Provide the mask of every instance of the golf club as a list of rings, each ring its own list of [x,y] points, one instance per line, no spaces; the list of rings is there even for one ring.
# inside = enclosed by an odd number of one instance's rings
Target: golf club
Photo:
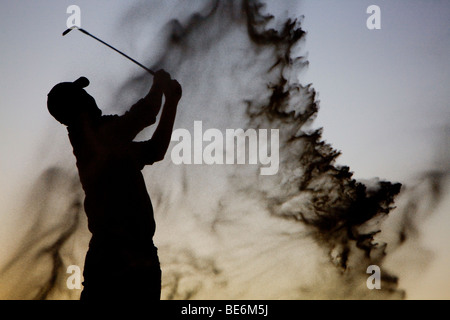
[[[151,70],[146,67],[134,59],[125,54],[107,43],[102,40],[91,34],[85,30],[80,28],[69,28],[62,33],[62,36],[64,36],[74,29],[76,29],[85,34],[89,36],[107,46],[120,54],[133,62],[148,72],[152,75],[156,74]]]

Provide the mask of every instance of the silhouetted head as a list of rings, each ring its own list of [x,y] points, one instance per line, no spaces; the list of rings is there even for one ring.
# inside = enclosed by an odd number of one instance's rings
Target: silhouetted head
[[[47,106],[50,113],[57,121],[67,126],[73,125],[78,123],[85,117],[93,118],[100,117],[102,113],[100,109],[98,108],[94,98],[91,96],[83,89],[89,85],[89,81],[86,77],[81,77],[73,82],[66,82],[60,83],[54,86],[48,95]]]

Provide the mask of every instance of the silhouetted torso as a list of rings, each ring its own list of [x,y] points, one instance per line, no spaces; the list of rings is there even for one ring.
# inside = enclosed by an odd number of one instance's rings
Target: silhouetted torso
[[[159,299],[161,273],[156,249],[151,241],[155,231],[155,224],[152,205],[141,170],[151,157],[147,152],[144,157],[138,143],[130,141],[130,136],[126,131],[130,125],[123,126],[124,116],[102,116],[94,120],[89,121],[82,126],[68,127],[69,136],[77,162],[80,180],[85,193],[84,207],[88,220],[88,227],[92,234],[84,270],[85,289],[82,294],[82,299],[104,299],[117,297],[133,299]]]
[[[145,167],[138,149],[133,148],[133,144],[125,139],[127,135],[120,131],[121,116],[102,116],[89,127],[79,128],[68,128],[70,138],[77,161],[77,165],[81,182],[86,195],[85,202],[85,210],[88,217],[88,226],[94,237],[107,237],[120,236],[121,241],[129,241],[138,245],[144,241],[151,241],[155,230],[155,225],[152,206],[141,170]]]

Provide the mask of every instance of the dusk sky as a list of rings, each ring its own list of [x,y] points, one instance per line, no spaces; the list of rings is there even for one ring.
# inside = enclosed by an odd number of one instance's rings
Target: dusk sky
[[[327,0],[281,1],[269,0],[268,11],[273,10],[280,14],[287,11],[290,17],[304,15],[303,27],[308,33],[301,52],[307,55],[310,65],[299,77],[303,84],[312,83],[320,101],[320,110],[314,126],[324,128],[323,138],[342,153],[337,163],[348,165],[358,179],[378,177],[392,181],[412,182],[425,171],[435,169],[448,170],[450,113],[450,2],[446,0],[408,0],[398,1],[376,0]],[[0,41],[1,45],[0,74],[0,201],[0,243],[8,243],[8,236],[21,200],[30,184],[46,166],[72,160],[65,130],[49,114],[46,107],[47,92],[58,82],[72,81],[83,75],[92,80],[89,91],[104,110],[114,110],[111,91],[119,87],[123,74],[132,72],[136,66],[100,44],[78,32],[62,37],[61,33],[66,29],[67,7],[76,3],[81,9],[81,27],[116,46],[138,60],[144,60],[146,56],[141,47],[130,38],[125,43],[120,23],[123,13],[134,1],[103,0],[87,1],[26,0],[16,1],[9,0],[0,2]],[[450,199],[448,193],[435,214],[423,226],[423,240],[435,253],[435,258],[418,283],[402,283],[410,292],[409,298],[450,298],[450,276],[447,272],[450,266]],[[374,4],[381,8],[381,30],[369,30],[366,26],[368,15],[365,9]],[[8,247],[0,244],[0,259],[7,254]],[[136,30],[137,37],[143,37],[142,33]],[[61,149],[55,150],[54,145],[62,145]]]

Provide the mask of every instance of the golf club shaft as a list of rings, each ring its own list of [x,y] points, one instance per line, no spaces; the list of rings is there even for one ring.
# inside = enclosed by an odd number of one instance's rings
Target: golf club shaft
[[[112,49],[123,56],[136,64],[148,72],[153,75],[155,74],[154,72],[143,65],[134,59],[105,42],[97,37],[91,34],[85,30],[80,28],[75,28],[77,29],[81,32],[100,42],[108,47]],[[67,29],[67,30],[63,32],[63,36],[70,32],[73,29]]]

